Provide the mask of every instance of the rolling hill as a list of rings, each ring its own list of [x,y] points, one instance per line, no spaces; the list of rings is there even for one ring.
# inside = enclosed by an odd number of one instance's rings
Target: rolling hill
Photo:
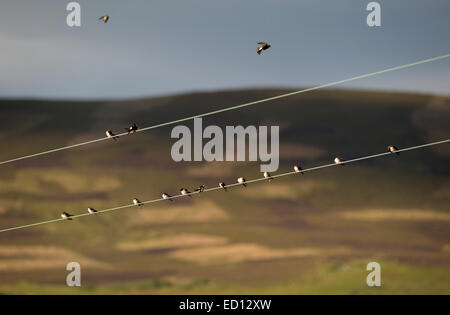
[[[450,144],[340,167],[337,167],[262,183],[180,199],[172,203],[160,203],[0,234],[0,293],[177,293],[181,294],[262,293],[450,293]],[[213,187],[220,181],[234,182],[239,175],[250,179],[260,177],[259,162],[174,162],[170,157],[172,125],[126,137],[0,166],[0,229],[59,217],[61,212],[82,213],[89,207],[100,209],[129,204],[134,196],[144,200],[159,198],[162,192],[176,194],[183,186],[193,190],[201,184]],[[280,172],[290,171],[295,163],[310,167],[331,162],[335,156],[350,158],[382,152],[392,143],[400,148],[445,139],[450,136],[450,97],[373,91],[321,90],[204,118],[202,124],[222,126],[275,125],[280,127]],[[0,161],[57,147],[102,137],[108,128],[119,132],[133,121],[142,127],[285,93],[287,89],[255,89],[174,95],[147,99],[112,101],[0,100]],[[82,268],[82,288],[66,287],[66,263],[78,261]],[[382,288],[366,287],[366,263],[378,261],[382,268]]]

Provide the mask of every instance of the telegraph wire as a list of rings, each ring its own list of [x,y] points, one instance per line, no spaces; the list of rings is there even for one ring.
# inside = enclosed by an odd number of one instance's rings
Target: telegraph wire
[[[348,160],[343,160],[342,164],[331,163],[305,169],[304,168],[301,172],[305,173],[331,167],[338,166],[344,164],[344,165],[389,155],[393,155],[393,152],[383,152],[381,153],[364,156]],[[13,227],[0,230],[0,233],[43,225],[68,220],[61,218],[49,220]],[[138,207],[138,205],[132,204],[125,205],[101,210],[99,210],[95,213],[84,213],[70,216],[71,219],[87,216],[100,214],[113,211],[134,207]],[[450,138],[442,141],[433,142],[396,150],[397,153],[421,149],[450,142]],[[198,191],[190,192],[186,195],[179,194],[177,195],[171,196],[171,199],[175,199],[190,196],[201,193],[222,190],[223,188],[217,186],[203,190],[203,192]],[[270,175],[272,179],[284,177],[292,175],[299,175],[299,172],[293,171],[274,175]],[[145,201],[139,203],[142,205],[150,204],[167,200],[161,198]],[[247,186],[249,184],[269,180],[263,177],[247,181],[246,182]],[[226,188],[229,188],[243,185],[239,183],[226,184]]]
[[[192,116],[166,122],[138,129],[136,132],[142,132],[191,120],[195,118],[200,118],[246,107],[283,98],[295,95],[330,87],[349,82],[382,74],[407,68],[431,62],[449,58],[450,54],[443,55],[403,65],[397,66],[374,72],[365,74],[342,80],[332,82],[280,95],[242,104],[221,109]],[[18,161],[28,159],[53,153],[100,142],[100,141],[111,140],[108,136],[76,144],[65,146],[37,153],[23,156],[7,160],[0,161],[0,166]],[[128,131],[114,136],[121,137],[129,135]]]

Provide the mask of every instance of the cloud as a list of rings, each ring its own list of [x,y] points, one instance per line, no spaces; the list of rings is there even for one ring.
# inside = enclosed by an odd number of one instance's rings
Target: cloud
[[[446,40],[450,22],[447,18],[449,6],[447,0],[436,0],[432,7],[420,0],[404,0],[383,4],[382,28],[374,30],[365,25],[365,7],[352,1],[260,1],[195,2],[177,1],[160,2],[136,1],[132,6],[122,1],[79,1],[82,8],[82,27],[70,28],[65,23],[67,3],[47,0],[38,1],[6,0],[6,10],[0,10],[0,20],[2,55],[0,59],[0,96],[63,98],[131,98],[178,92],[256,86],[311,86],[447,53],[450,49],[450,44]],[[449,62],[442,61],[435,67],[430,65],[418,67],[413,70],[352,83],[345,87],[383,88],[448,93],[449,75],[444,66]],[[256,55],[256,43],[259,39],[273,43],[271,50],[263,56]],[[108,24],[101,23],[96,19],[105,13],[112,17]]]

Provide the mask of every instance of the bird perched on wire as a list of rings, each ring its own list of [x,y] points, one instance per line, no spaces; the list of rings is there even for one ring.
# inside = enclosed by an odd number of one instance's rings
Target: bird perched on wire
[[[344,165],[342,159],[338,157],[337,156],[334,160],[334,162],[335,164]]]
[[[227,191],[227,190],[226,186],[224,182],[219,182],[219,187],[222,188],[226,191]]]
[[[66,212],[63,212],[61,215],[62,218],[68,220],[73,220],[71,219],[72,215]]]
[[[107,137],[112,139],[116,141],[119,137],[114,134],[111,130],[108,130],[104,133],[106,133]]]
[[[170,194],[164,193],[163,192],[162,197],[164,200],[168,200],[173,201],[171,198],[173,197],[169,195]]]
[[[257,43],[261,46],[257,48],[257,52],[260,56],[263,50],[266,50],[272,46],[266,42],[259,42]]]
[[[401,153],[397,152],[398,150],[399,149],[395,146],[391,145],[389,146],[388,147],[388,151],[392,153],[396,153],[394,154],[398,155]]]
[[[271,173],[265,172],[263,174],[264,178],[269,179],[267,180],[272,181],[273,179],[270,174]]]
[[[180,192],[183,196],[187,196],[192,197],[191,194],[191,192],[185,188],[181,188],[180,191]]]
[[[138,198],[134,198],[133,200],[133,204],[136,206],[138,206],[138,207],[143,205],[143,204]]]
[[[109,16],[107,15],[103,15],[105,16],[102,16],[98,19],[101,20],[105,23],[107,23],[109,19]]]
[[[130,127],[126,128],[125,127],[125,131],[129,132],[128,133],[128,134],[136,132],[138,129],[138,125],[137,127],[136,123],[133,123]]]
[[[99,212],[93,208],[88,207],[88,213],[93,214],[95,214]]]
[[[303,168],[302,170],[301,166],[297,165],[293,165],[295,166],[293,167],[295,172],[298,173],[300,172],[303,176],[304,175]]]
[[[246,182],[245,178],[241,177],[240,176],[237,180],[237,182],[245,187],[247,186],[246,183]]]
[[[206,189],[206,186],[204,185],[200,185],[196,190],[195,188],[195,192],[201,193],[205,191],[204,190]]]

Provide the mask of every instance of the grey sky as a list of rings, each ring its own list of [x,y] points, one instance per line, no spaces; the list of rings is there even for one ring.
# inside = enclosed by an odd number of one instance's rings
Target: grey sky
[[[69,0],[2,0],[0,4],[0,97],[91,98],[127,98],[205,90],[270,86],[299,87],[316,85],[444,54],[450,53],[450,0],[400,0],[378,1],[382,8],[382,27],[369,29],[366,22],[368,0],[145,0],[78,0],[82,8],[82,27],[73,29],[66,25],[66,6]],[[450,60],[445,60],[347,84],[341,87],[404,90],[450,94]],[[273,46],[261,56],[256,55],[256,41],[268,40]],[[103,14],[111,15],[110,22],[106,25],[96,19]]]

